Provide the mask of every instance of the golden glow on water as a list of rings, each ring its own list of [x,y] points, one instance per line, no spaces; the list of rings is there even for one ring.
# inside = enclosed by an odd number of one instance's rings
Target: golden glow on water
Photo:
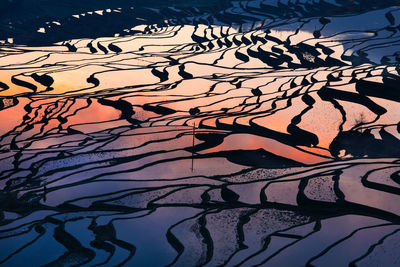
[[[296,148],[270,138],[257,137],[253,134],[243,136],[243,140],[238,143],[237,137],[229,137],[220,145],[209,151],[263,148],[275,154],[308,164],[329,160],[329,146],[338,133],[342,118],[340,111],[331,103],[321,100],[318,92],[322,87],[323,83],[315,83],[309,87],[299,87],[303,80],[312,78],[323,81],[331,72],[326,68],[320,68],[314,73],[305,69],[269,72],[257,65],[246,65],[239,64],[237,70],[231,69],[237,62],[236,58],[220,52],[200,53],[193,55],[186,49],[176,55],[184,64],[184,68],[168,64],[169,60],[164,57],[169,44],[183,43],[187,42],[186,38],[193,27],[184,27],[184,31],[172,38],[160,39],[165,46],[158,46],[157,51],[152,50],[153,56],[149,56],[150,51],[146,51],[155,40],[146,36],[134,38],[126,37],[115,42],[113,38],[96,40],[105,46],[112,43],[118,44],[125,52],[118,54],[90,54],[85,50],[79,53],[60,52],[60,48],[56,47],[40,51],[22,52],[7,56],[2,62],[4,68],[1,72],[0,80],[9,85],[11,89],[0,91],[0,97],[17,96],[20,103],[16,106],[1,111],[4,117],[13,118],[1,125],[2,132],[6,132],[22,121],[21,114],[24,106],[29,103],[23,95],[33,93],[32,89],[14,84],[10,79],[14,77],[37,87],[35,98],[44,97],[48,100],[40,100],[46,105],[58,100],[60,96],[84,96],[71,107],[70,112],[84,107],[73,116],[68,117],[68,121],[61,126],[65,129],[70,127],[84,131],[85,125],[93,131],[103,129],[112,125],[128,125],[123,120],[115,123],[109,121],[120,121],[121,111],[99,104],[95,99],[105,97],[116,102],[121,96],[106,97],[109,94],[124,95],[123,99],[131,104],[135,113],[132,118],[146,121],[146,125],[179,125],[196,123],[218,128],[219,123],[230,125],[242,125],[251,128],[254,124],[276,132],[288,135],[287,128],[302,111],[307,110],[307,104],[300,98],[304,94],[309,94],[316,102],[296,123],[299,128],[314,134],[318,137],[318,147],[314,148],[300,145]],[[343,125],[343,130],[348,130],[355,126],[359,117],[366,121],[374,121],[376,116],[371,110],[360,104],[337,100],[346,111],[347,120]],[[388,112],[379,118],[375,123],[386,124],[400,120],[394,111],[399,103],[377,98],[370,98],[377,103],[387,107]],[[35,73],[49,75],[54,80],[49,91],[30,76]],[[168,108],[177,113],[162,116],[142,109],[143,104]],[[332,82],[331,86],[340,90],[356,93],[354,84],[344,84],[340,82]],[[44,106],[40,106],[37,100],[31,104],[40,113],[30,123],[39,123],[44,115]],[[202,116],[195,118],[189,115],[189,110],[197,106]],[[271,37],[288,36],[294,32],[272,31]],[[295,37],[302,39],[311,37],[311,33],[299,32]],[[153,70],[167,76],[164,82],[154,75]],[[77,47],[85,47],[89,40],[76,41]],[[253,88],[260,88],[261,96],[253,96]],[[271,43],[261,45],[263,50],[272,49]],[[92,103],[85,108],[86,97],[93,98]],[[192,75],[194,79],[182,79],[183,75]],[[53,127],[57,127],[57,120],[49,120]],[[219,57],[218,63],[210,65],[210,59],[214,60]],[[146,54],[138,49],[145,46]],[[290,97],[297,90],[297,96]],[[34,70],[41,65],[39,72]],[[155,64],[153,68],[147,65]],[[235,84],[230,81],[236,79]]]

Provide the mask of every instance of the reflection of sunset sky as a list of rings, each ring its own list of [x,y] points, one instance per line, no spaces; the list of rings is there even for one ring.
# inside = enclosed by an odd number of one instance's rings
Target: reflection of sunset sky
[[[251,87],[236,88],[222,79],[216,87],[215,91],[209,92],[209,88],[214,85],[215,81],[203,78],[184,80],[173,89],[165,90],[148,91],[149,85],[127,92],[123,99],[131,103],[136,114],[132,117],[142,120],[150,119],[149,125],[163,125],[167,124],[176,125],[187,123],[191,125],[195,122],[198,127],[200,123],[216,128],[216,121],[230,124],[235,123],[250,126],[250,122],[285,134],[287,126],[295,116],[308,106],[298,97],[293,98],[289,107],[287,98],[281,98],[282,93],[267,94],[260,97],[263,102],[259,105],[256,97],[251,94],[251,88],[259,84],[273,81],[270,74],[266,74],[265,80],[258,78],[247,80],[242,86],[246,85]],[[94,99],[88,107],[85,99],[76,99],[75,103],[71,106],[66,114],[68,121],[61,126],[65,129],[70,126],[74,129],[85,132],[85,129],[91,132],[101,130],[105,127],[128,125],[125,121],[119,119],[121,112],[109,106],[101,105]],[[330,143],[337,134],[341,118],[340,112],[331,103],[316,101],[312,108],[302,117],[298,126],[317,135],[319,140],[318,148],[299,147],[302,149],[329,157],[329,153],[319,148],[327,149]],[[87,77],[94,71],[102,71],[108,69],[100,66],[90,66],[67,70],[50,74],[56,81],[52,86],[56,89],[47,94],[57,94],[65,92],[88,88]],[[114,85],[121,88],[133,83],[150,84],[157,81],[149,70],[121,70],[95,74],[100,81],[100,86],[89,90],[101,91]],[[253,149],[262,148],[273,153],[309,164],[317,162],[323,159],[279,143],[266,138],[257,138],[248,134],[245,143],[241,142],[241,149]],[[344,130],[348,130],[355,126],[357,118],[362,115],[365,121],[372,121],[377,117],[371,111],[361,105],[339,100],[340,105],[344,107],[348,118],[344,126]],[[394,112],[398,103],[377,98],[372,98],[375,102],[387,107],[388,112],[379,118],[376,124],[390,124],[398,117]],[[174,114],[161,116],[143,110],[140,106],[149,103],[154,103],[178,111]],[[52,104],[50,99],[37,100],[31,104],[34,111],[39,113],[30,123],[40,123],[45,107]],[[27,102],[24,98],[19,97],[20,103],[16,106],[0,111],[6,116],[17,120]],[[208,116],[195,118],[189,116],[188,112],[191,107],[199,107],[201,112],[210,112]],[[54,116],[47,128],[57,128],[56,115],[65,112],[67,108],[52,108]],[[212,75],[210,71],[203,65],[199,65],[194,72],[199,75]],[[339,83],[336,88],[347,91],[355,92],[354,85],[343,85]],[[170,67],[171,79],[178,79],[178,68]],[[10,130],[13,123],[9,119],[1,128]],[[283,75],[274,79],[286,83],[291,80]],[[6,95],[11,94],[20,87],[11,87],[11,89],[2,92]],[[34,129],[22,135],[27,138],[38,129]],[[308,94],[318,101],[319,97],[315,91]],[[221,112],[223,108],[232,110],[232,115]],[[226,139],[222,146],[226,150],[230,147]],[[58,98],[52,98],[63,103],[70,100]],[[317,90],[320,86],[310,87],[311,92]],[[397,136],[392,126],[387,129]],[[80,108],[84,108],[72,116],[68,116]],[[113,96],[108,99],[116,100],[121,97]],[[39,90],[44,90],[43,86],[39,85]],[[240,107],[244,102],[248,105]],[[258,112],[265,109],[265,113]],[[271,108],[274,102],[276,107]],[[9,73],[15,74],[16,70]],[[265,90],[271,88],[267,86]]]
[[[203,153],[220,151],[227,150],[255,150],[261,148],[276,155],[284,157],[307,164],[312,164],[317,163],[328,160],[323,158],[306,153],[272,139],[257,136],[248,134],[233,134],[225,138],[223,143],[218,146],[202,152]]]

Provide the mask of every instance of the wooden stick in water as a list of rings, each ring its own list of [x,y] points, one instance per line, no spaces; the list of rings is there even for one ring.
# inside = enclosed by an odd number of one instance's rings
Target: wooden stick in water
[[[193,173],[194,168],[193,170],[194,160],[194,153],[195,137],[195,122],[193,125],[192,144],[192,163],[191,170]]]

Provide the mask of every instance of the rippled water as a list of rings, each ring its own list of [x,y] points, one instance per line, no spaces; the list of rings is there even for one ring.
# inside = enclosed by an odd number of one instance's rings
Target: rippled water
[[[7,266],[312,266],[399,266],[400,230],[400,103],[400,14],[399,1],[208,1],[132,2],[120,0],[110,3],[95,2],[73,3],[67,0],[51,1],[6,0],[0,26],[0,112],[0,264]]]

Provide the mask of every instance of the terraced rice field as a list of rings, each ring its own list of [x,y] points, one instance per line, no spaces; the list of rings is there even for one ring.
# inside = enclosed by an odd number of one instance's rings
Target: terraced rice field
[[[5,38],[0,47],[0,264],[7,266],[341,266],[400,266],[400,228],[400,1],[310,1],[266,0],[209,2],[205,1],[137,3],[119,0],[120,7],[92,10],[82,4],[81,13],[52,15],[52,21],[21,20],[16,29],[0,33]],[[52,1],[38,1],[44,6]]]

